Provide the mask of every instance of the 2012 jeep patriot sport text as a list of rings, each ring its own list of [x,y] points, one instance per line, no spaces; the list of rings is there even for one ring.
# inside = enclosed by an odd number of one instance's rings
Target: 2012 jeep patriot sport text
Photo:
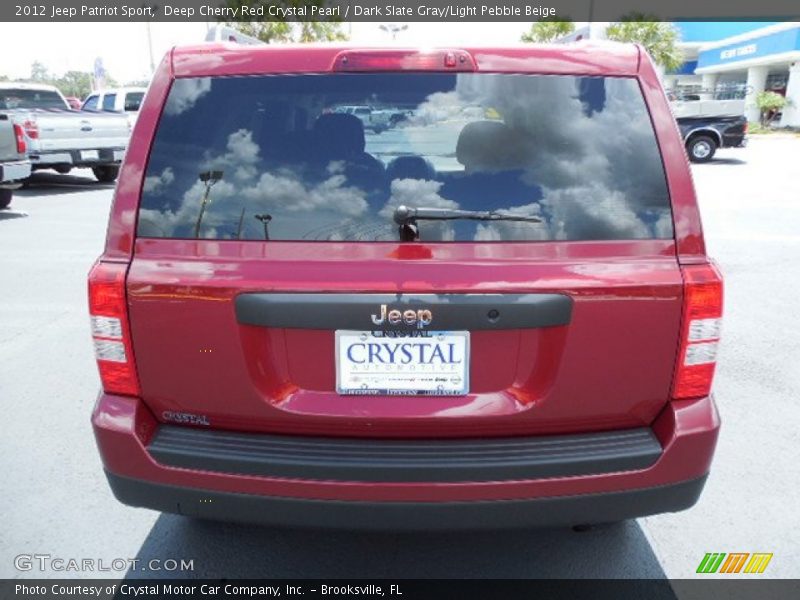
[[[144,100],[115,194],[105,250],[88,277],[92,330],[102,385],[92,425],[114,495],[127,504],[193,516],[296,525],[374,528],[477,528],[604,522],[687,508],[697,500],[710,467],[720,422],[711,393],[722,307],[722,281],[705,252],[698,208],[681,137],[650,59],[636,46],[580,43],[507,49],[379,50],[333,47],[262,47],[215,44],[175,49],[163,60]],[[361,105],[403,116],[378,134],[340,107]]]

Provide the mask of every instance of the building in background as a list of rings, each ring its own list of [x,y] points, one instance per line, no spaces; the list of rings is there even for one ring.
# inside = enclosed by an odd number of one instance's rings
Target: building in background
[[[800,127],[800,22],[711,22],[688,21],[673,23],[680,31],[681,45],[686,60],[678,70],[662,74],[665,89],[681,92],[683,96],[696,96],[704,100],[722,100],[743,99],[745,113],[749,122],[759,121],[759,111],[755,104],[756,95],[765,90],[771,90],[786,96],[791,102],[783,111],[779,122],[780,126]],[[559,41],[571,41],[589,38],[604,38],[608,23],[589,23],[577,28],[575,32]]]
[[[755,104],[757,94],[767,89],[786,96],[791,102],[783,111],[779,125],[784,126],[800,127],[800,22],[684,22],[675,24],[680,30],[686,61],[681,68],[664,76],[665,87],[681,90],[685,93],[696,92],[709,99],[727,99],[744,96],[746,115],[749,121],[758,121],[759,111]]]

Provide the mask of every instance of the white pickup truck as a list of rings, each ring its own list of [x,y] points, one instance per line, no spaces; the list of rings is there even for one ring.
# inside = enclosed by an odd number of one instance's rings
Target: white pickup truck
[[[0,113],[0,210],[8,207],[12,199],[13,190],[19,187],[24,180],[30,175],[31,169],[30,162],[26,157],[26,146],[20,125],[14,124],[6,113]]]
[[[360,120],[364,126],[365,130],[370,130],[376,133],[380,133],[395,126],[401,121],[407,119],[410,112],[402,109],[377,109],[364,105],[345,105],[334,108],[334,112],[354,115]]]
[[[100,182],[114,182],[130,136],[130,125],[124,114],[80,111],[71,110],[62,94],[53,86],[26,83],[0,82],[0,110],[10,115],[14,122],[20,125],[24,131],[28,154],[33,170],[51,168],[62,174],[68,173],[73,167],[90,167],[95,176]]]

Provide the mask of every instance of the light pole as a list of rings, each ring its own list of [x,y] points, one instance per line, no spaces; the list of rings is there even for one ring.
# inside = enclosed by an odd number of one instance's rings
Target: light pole
[[[153,51],[152,45],[151,28],[151,24],[149,20],[146,23],[147,40],[149,52],[150,72],[151,77],[155,69]]]
[[[201,205],[197,220],[195,224],[194,233],[194,238],[199,238],[200,229],[207,205],[211,187],[223,178],[223,171],[214,170],[216,171],[206,171],[199,174],[199,180],[204,183],[205,187],[204,193],[201,201]]]
[[[272,219],[272,215],[264,213],[266,214],[258,214],[253,217],[258,220],[263,224],[264,230],[264,238],[266,241],[270,240],[268,228],[269,224]]]
[[[148,18],[145,22],[146,26],[147,39],[149,55],[150,69],[150,77],[154,74],[155,69],[155,65],[153,51],[151,31],[151,24],[152,18]],[[159,6],[154,4],[152,6],[152,10],[151,14],[155,15],[157,13]],[[146,4],[142,4],[143,7],[147,6]]]

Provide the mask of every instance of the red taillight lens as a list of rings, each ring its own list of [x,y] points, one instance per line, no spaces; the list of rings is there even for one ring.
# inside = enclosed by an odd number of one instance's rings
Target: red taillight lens
[[[33,120],[27,120],[23,122],[22,127],[25,133],[29,138],[34,139],[39,139],[39,130],[38,123]]]
[[[132,348],[127,312],[125,285],[126,264],[97,262],[90,272],[88,288],[92,335],[97,363],[103,387],[106,392],[129,395],[139,395],[139,385]]]
[[[18,154],[25,154],[27,150],[27,147],[23,130],[21,126],[17,124],[13,124],[13,128],[16,141],[16,148]]]
[[[680,349],[673,387],[673,397],[677,399],[692,398],[707,396],[710,392],[715,369],[720,333],[723,303],[723,288],[721,275],[713,264],[682,266],[684,281],[684,299]]]
[[[389,71],[475,71],[475,65],[471,56],[466,51],[450,50],[422,51],[411,50],[382,50],[378,51],[346,51],[339,54],[334,61],[334,70],[349,72]]]

